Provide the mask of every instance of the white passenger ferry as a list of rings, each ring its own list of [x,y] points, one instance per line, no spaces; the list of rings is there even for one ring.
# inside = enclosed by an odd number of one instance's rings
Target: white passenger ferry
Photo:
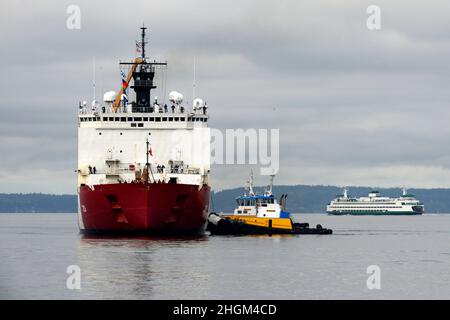
[[[411,194],[407,193],[406,189],[403,189],[403,193],[399,198],[381,197],[378,191],[371,191],[367,197],[349,197],[347,189],[343,189],[343,194],[339,195],[328,204],[326,210],[328,214],[337,215],[420,215],[424,213],[424,205]]]

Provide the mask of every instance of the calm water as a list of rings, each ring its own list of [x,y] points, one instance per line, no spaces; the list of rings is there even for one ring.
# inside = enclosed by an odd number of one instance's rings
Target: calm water
[[[377,299],[415,299],[450,298],[450,215],[429,215],[409,217],[367,217],[312,215],[296,215],[296,219],[333,228],[335,233],[331,236],[300,235],[296,236],[258,236],[236,237],[208,236],[184,239],[138,238],[113,239],[101,238],[86,238],[78,234],[75,214],[0,214],[0,298],[53,299],[130,299],[321,299]],[[67,290],[66,285],[66,269],[68,265],[79,265],[81,269],[81,290]],[[381,268],[381,290],[368,290],[366,268],[374,264]]]

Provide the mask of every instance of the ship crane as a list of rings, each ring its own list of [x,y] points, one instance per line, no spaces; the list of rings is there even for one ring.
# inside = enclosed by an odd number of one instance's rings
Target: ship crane
[[[143,62],[143,58],[139,57],[135,59],[129,72],[126,79],[126,85],[122,85],[121,89],[120,89],[119,93],[116,98],[113,105],[113,111],[116,112],[119,107],[122,95],[124,91],[130,82],[133,75],[133,72],[136,70],[137,66]]]

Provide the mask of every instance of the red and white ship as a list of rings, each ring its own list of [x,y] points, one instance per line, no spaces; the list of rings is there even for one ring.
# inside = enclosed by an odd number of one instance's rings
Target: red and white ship
[[[166,68],[167,63],[151,62],[145,55],[145,35],[146,27],[142,27],[142,37],[138,45],[142,54],[132,62],[120,62],[122,74],[122,87],[117,94],[112,91],[105,93],[103,103],[92,102],[92,106],[88,107],[86,102],[80,103],[78,138],[78,190],[79,200],[78,219],[80,230],[84,232],[167,232],[184,233],[200,232],[204,227],[208,213],[210,193],[209,178],[210,168],[209,161],[210,157],[207,106],[201,99],[195,99],[191,111],[184,107],[182,95],[174,91],[170,93],[167,104],[159,102],[157,97],[151,97],[151,90],[156,88],[154,78],[157,71]]]

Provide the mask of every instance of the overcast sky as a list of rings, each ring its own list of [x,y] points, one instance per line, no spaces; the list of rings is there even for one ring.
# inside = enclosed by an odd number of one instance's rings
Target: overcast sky
[[[132,57],[140,26],[144,22],[150,29],[150,57],[169,61],[167,91],[176,90],[191,98],[194,56],[197,62],[197,94],[208,102],[211,126],[217,128],[279,128],[281,165],[276,184],[311,184],[426,187],[450,187],[450,3],[446,1],[300,1],[240,1],[233,4],[228,1],[76,1],[11,1],[3,2],[0,14],[0,59],[2,75],[0,79],[0,192],[31,192],[76,193],[77,108],[79,100],[92,100],[92,56],[96,57],[97,99],[107,90],[118,90],[120,83],[118,60]],[[246,180],[249,168],[244,166],[215,166],[213,170],[213,188],[218,189],[239,186]],[[381,30],[371,31],[366,28],[366,7],[376,3],[381,9]],[[81,8],[81,30],[70,30],[66,28],[67,8],[72,3]],[[265,183],[265,179],[257,177],[257,183]]]

